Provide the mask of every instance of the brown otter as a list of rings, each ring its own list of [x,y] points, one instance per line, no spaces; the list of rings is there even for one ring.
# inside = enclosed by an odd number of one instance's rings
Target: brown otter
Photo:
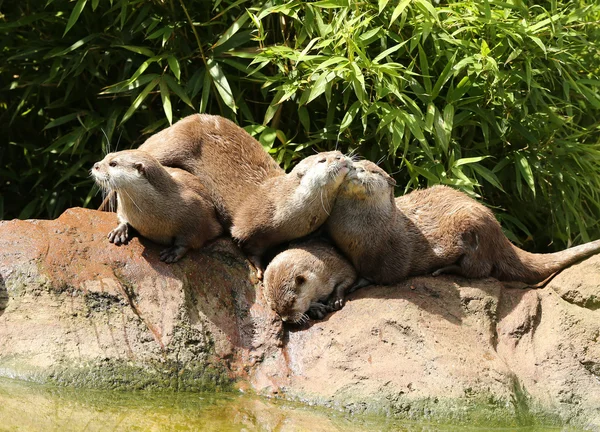
[[[600,251],[600,240],[552,254],[537,254],[529,253],[513,245],[504,235],[498,222],[490,210],[463,193],[444,186],[436,186],[394,199],[393,188],[395,181],[384,171],[371,161],[354,162],[355,169],[349,173],[339,190],[336,202],[326,225],[328,232],[338,247],[352,262],[361,276],[377,283],[392,284],[412,275],[451,272],[473,278],[492,276],[502,281],[519,281],[532,284],[542,281],[575,262]]]
[[[268,179],[254,193],[249,195],[235,214],[231,231],[233,238],[238,240],[257,269],[260,280],[262,267],[261,258],[267,250],[282,243],[306,236],[321,226],[327,218],[336,196],[337,190],[353,162],[337,150],[310,156],[299,162],[289,174]]]
[[[184,118],[147,139],[139,148],[155,157],[162,165],[183,169],[199,177],[208,191],[217,210],[221,221],[226,228],[230,227],[236,210],[248,196],[256,193],[262,183],[270,178],[286,174],[263,148],[261,144],[253,138],[243,129],[231,121],[219,116],[204,114],[195,114]]]
[[[356,271],[348,261],[328,242],[321,240],[311,240],[292,245],[289,249],[280,253],[270,262],[265,271],[264,278],[264,291],[267,301],[273,310],[281,317],[284,322],[303,323],[307,321],[309,317],[321,319],[328,312],[342,308],[345,291],[353,285],[357,278]],[[323,304],[331,296],[329,304]]]
[[[126,243],[131,236],[129,225],[143,236],[158,243],[172,246],[160,252],[160,259],[168,263],[176,262],[191,248],[200,248],[208,241],[220,235],[223,230],[216,217],[216,211],[209,198],[207,192],[198,178],[184,170],[164,167],[152,156],[140,150],[128,150],[108,154],[102,161],[95,163],[91,171],[96,182],[104,189],[116,191],[118,206],[117,214],[119,225],[108,234],[109,241],[118,245]]]

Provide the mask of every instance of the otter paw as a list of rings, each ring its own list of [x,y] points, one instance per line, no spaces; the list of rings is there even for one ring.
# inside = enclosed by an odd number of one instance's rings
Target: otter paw
[[[334,311],[340,310],[344,305],[345,304],[345,300],[343,296],[334,296],[329,299],[328,304],[330,308]]]
[[[323,319],[328,313],[332,311],[331,307],[325,304],[321,303],[318,303],[314,302],[316,303],[311,303],[311,304],[308,311],[307,310],[307,315],[312,319]]]
[[[109,242],[113,243],[116,245],[126,244],[130,238],[129,233],[128,224],[122,222],[119,226],[112,230],[108,235]]]
[[[182,258],[185,254],[187,252],[188,248],[181,246],[172,246],[172,247],[165,249],[160,252],[160,260],[166,263],[173,263],[177,261]]]

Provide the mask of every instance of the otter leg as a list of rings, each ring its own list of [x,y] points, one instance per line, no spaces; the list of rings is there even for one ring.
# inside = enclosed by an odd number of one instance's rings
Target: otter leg
[[[180,239],[175,238],[174,245],[171,247],[165,249],[160,252],[160,260],[167,263],[173,263],[181,259],[190,248],[188,244],[179,242]]]
[[[364,278],[361,278],[353,284],[351,283],[354,281],[344,281],[340,283],[336,286],[333,294],[329,299],[328,304],[333,311],[340,310],[344,306],[345,302],[345,295],[353,292],[358,289],[372,284],[372,282]]]
[[[462,276],[464,276],[462,267],[460,265],[454,264],[455,265],[451,265],[443,267],[434,271],[431,275],[435,277],[445,273],[448,274],[456,274]]]
[[[116,228],[111,231],[108,235],[109,242],[113,243],[116,245],[126,244],[130,238],[129,225],[127,222],[121,222]]]
[[[326,314],[332,311],[331,307],[325,304],[316,302],[311,302],[307,314],[311,319],[320,319],[324,318]]]
[[[255,268],[256,272],[256,276],[258,280],[262,280],[263,278],[264,269],[262,264],[262,260],[260,256],[256,255],[250,255],[249,254],[248,259],[250,262]]]

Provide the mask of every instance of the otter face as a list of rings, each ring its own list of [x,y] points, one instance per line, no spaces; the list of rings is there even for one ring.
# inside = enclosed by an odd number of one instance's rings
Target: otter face
[[[310,308],[311,299],[306,295],[309,290],[306,289],[306,285],[309,281],[310,275],[302,273],[294,274],[290,266],[285,265],[281,268],[274,269],[270,264],[265,272],[264,281],[265,291],[268,303],[272,310],[276,312],[284,322],[300,324],[307,321],[308,317],[305,313]]]
[[[138,151],[128,151],[124,151],[107,154],[103,160],[94,164],[91,173],[98,185],[104,189],[109,190],[118,190],[134,184],[144,182],[144,176],[147,165],[147,161],[145,160],[145,156]]]
[[[339,193],[353,196],[357,198],[364,199],[371,197],[388,197],[396,184],[395,180],[382,169],[373,162],[366,160],[363,160],[353,163],[353,169],[347,175]]]
[[[292,170],[291,175],[295,175],[299,178],[302,185],[310,189],[323,187],[329,185],[339,186],[350,169],[352,165],[352,160],[338,151],[332,151],[319,153],[308,157],[303,160]]]

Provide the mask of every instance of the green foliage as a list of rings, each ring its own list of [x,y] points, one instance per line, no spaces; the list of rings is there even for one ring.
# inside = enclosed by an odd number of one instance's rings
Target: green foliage
[[[1,25],[3,86],[0,96],[2,135],[9,139],[0,151],[3,185],[0,209],[4,217],[55,217],[69,205],[98,205],[86,170],[122,137],[121,147],[137,146],[151,133],[192,112],[210,112],[230,117],[254,135],[286,169],[303,155],[332,148],[357,152],[394,172],[403,193],[415,188],[441,183],[457,187],[494,207],[513,241],[537,239],[529,248],[543,248],[554,241],[557,247],[600,237],[600,121],[600,5],[591,1],[490,1],[368,0],[360,3],[343,0],[253,2],[216,0],[212,3],[192,0],[148,1],[115,0],[33,1],[3,4],[4,21]]]

